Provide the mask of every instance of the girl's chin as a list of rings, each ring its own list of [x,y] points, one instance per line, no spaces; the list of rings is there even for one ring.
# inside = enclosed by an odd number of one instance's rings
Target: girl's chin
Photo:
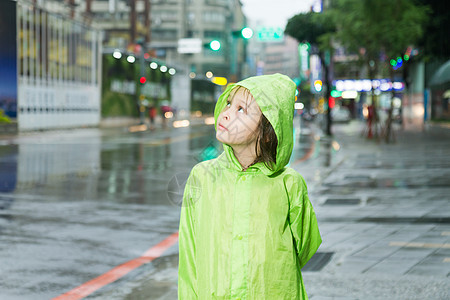
[[[224,137],[224,133],[222,132],[217,132],[216,134],[216,138],[219,142],[226,143],[227,143],[227,139],[225,138]]]

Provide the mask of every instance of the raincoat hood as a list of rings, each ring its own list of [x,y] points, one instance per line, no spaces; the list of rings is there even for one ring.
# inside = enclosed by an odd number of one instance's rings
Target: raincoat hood
[[[223,110],[227,104],[227,100],[232,90],[237,86],[241,86],[249,90],[251,94],[260,108],[263,115],[268,119],[275,131],[278,141],[276,157],[276,162],[271,170],[263,162],[259,162],[249,167],[248,171],[252,168],[257,168],[266,175],[269,176],[281,170],[288,164],[293,148],[293,120],[296,84],[287,76],[280,74],[274,74],[272,75],[266,75],[251,77],[234,84],[230,84],[221,95],[217,101],[214,113],[215,123],[215,127],[217,131],[217,122],[219,115]],[[242,171],[242,167],[234,154],[232,147],[226,144],[223,144],[225,154],[232,168]]]

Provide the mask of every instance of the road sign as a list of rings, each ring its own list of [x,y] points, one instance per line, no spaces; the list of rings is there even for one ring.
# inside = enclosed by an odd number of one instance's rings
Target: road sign
[[[257,34],[259,42],[260,41],[269,42],[273,42],[282,41],[284,36],[284,32],[283,28],[279,27],[262,27],[258,29],[258,34]]]
[[[202,40],[197,38],[186,38],[182,39],[178,39],[178,53],[186,54],[197,53],[201,53],[202,49]]]

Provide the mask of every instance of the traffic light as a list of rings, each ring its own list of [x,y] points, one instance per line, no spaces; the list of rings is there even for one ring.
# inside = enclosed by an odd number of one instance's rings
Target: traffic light
[[[141,78],[140,76],[140,83],[143,84],[146,82],[146,77],[142,76]]]
[[[314,88],[317,92],[321,92],[322,90],[322,81],[320,80],[315,80],[314,83]]]
[[[248,27],[245,27],[240,30],[232,31],[232,33],[233,37],[238,38],[242,38],[247,40],[251,38],[253,35],[253,31],[252,29]]]
[[[241,36],[245,39],[250,39],[253,35],[253,31],[252,29],[248,27],[244,27],[241,31]]]
[[[218,51],[221,47],[221,45],[219,41],[218,40],[214,40],[210,42],[209,45],[210,49],[214,51]]]
[[[336,90],[332,90],[330,93],[331,97],[332,97],[336,98],[341,97],[342,93],[342,92]]]
[[[330,109],[334,108],[335,104],[335,98],[331,96],[330,96],[328,100],[328,105]]]

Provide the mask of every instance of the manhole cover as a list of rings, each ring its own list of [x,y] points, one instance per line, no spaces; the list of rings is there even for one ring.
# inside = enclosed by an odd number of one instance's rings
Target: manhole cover
[[[318,252],[314,254],[314,255],[307,263],[302,269],[302,271],[307,271],[314,272],[319,271],[330,261],[332,256],[335,252]]]
[[[327,199],[324,204],[325,205],[356,205],[360,204],[361,200],[357,198],[336,198],[332,199]]]

